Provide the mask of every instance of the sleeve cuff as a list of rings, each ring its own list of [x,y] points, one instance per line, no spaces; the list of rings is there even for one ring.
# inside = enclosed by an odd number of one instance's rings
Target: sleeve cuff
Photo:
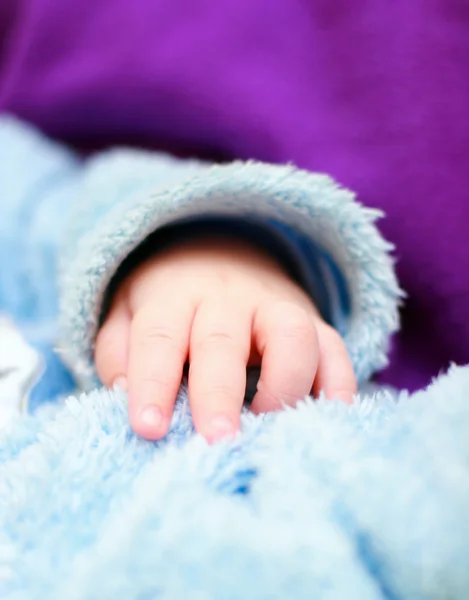
[[[178,174],[154,191],[120,202],[79,238],[73,253],[65,253],[61,271],[61,354],[83,387],[90,388],[98,383],[93,364],[93,348],[105,294],[111,280],[126,257],[149,236],[165,226],[186,223],[203,218],[235,219],[264,227],[278,237],[294,256],[307,288],[313,295],[322,313],[343,335],[359,382],[367,380],[373,372],[386,366],[389,340],[398,327],[398,305],[402,295],[397,283],[390,254],[391,246],[380,235],[375,225],[380,212],[363,207],[356,202],[352,193],[340,187],[328,176],[298,170],[291,166],[278,166],[252,162],[235,164],[208,166],[191,164],[186,172],[178,165]],[[98,169],[99,181],[110,181],[117,166],[111,159],[101,162]],[[79,218],[74,228],[81,227]]]

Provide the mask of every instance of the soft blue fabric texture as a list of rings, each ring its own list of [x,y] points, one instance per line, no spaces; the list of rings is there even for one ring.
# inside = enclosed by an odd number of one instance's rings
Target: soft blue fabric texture
[[[466,600],[469,596],[469,401],[469,368],[458,368],[424,392],[397,400],[385,394],[364,398],[351,408],[337,402],[309,401],[294,409],[263,418],[244,413],[242,433],[235,442],[210,447],[193,432],[186,400],[181,396],[167,440],[156,444],[137,439],[129,429],[125,399],[120,392],[95,391],[78,399],[68,399],[64,407],[39,411],[35,417],[20,421],[0,441],[0,597],[5,600],[186,599],[277,600]]]
[[[32,407],[72,389],[75,385],[59,357],[53,351],[58,337],[57,324],[58,299],[56,263],[59,249],[62,245],[63,229],[75,200],[76,189],[82,169],[80,161],[68,150],[56,144],[52,146],[35,130],[11,118],[0,116],[0,312],[8,313],[20,327],[26,339],[42,353],[46,360],[46,372],[31,396]]]
[[[381,391],[375,399],[363,393],[352,408],[335,402],[307,401],[296,409],[265,417],[242,416],[242,432],[236,442],[209,447],[193,431],[184,387],[181,391],[170,435],[158,445],[137,439],[129,429],[124,394],[99,389],[61,401],[43,403],[69,392],[75,383],[54,349],[59,333],[61,354],[82,386],[91,388],[96,382],[91,355],[104,292],[123,259],[150,234],[164,225],[214,217],[244,220],[264,226],[295,259],[313,295],[318,293],[344,337],[360,382],[385,364],[389,337],[397,326],[397,307],[400,296],[387,246],[374,225],[376,213],[361,207],[351,195],[325,176],[299,171],[293,167],[246,163],[212,166],[123,148],[84,161],[15,119],[0,118],[0,309],[14,317],[27,337],[48,359],[46,373],[31,397],[35,414],[19,420],[0,436],[0,598],[7,600],[54,599],[285,599],[467,599],[469,595],[469,517],[469,370],[455,369],[428,390],[409,398],[402,392],[398,400]],[[61,260],[58,292],[56,265],[57,255]]]

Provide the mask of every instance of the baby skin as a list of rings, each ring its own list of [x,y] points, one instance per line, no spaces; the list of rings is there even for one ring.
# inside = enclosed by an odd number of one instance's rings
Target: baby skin
[[[123,281],[115,294],[108,315],[98,334],[95,347],[96,368],[103,383],[110,387],[118,385],[128,391],[130,423],[137,434],[148,439],[158,440],[167,434],[174,406],[185,366],[189,365],[188,376],[189,398],[196,430],[210,442],[235,435],[240,425],[240,415],[245,393],[247,367],[260,366],[260,377],[251,408],[256,413],[275,411],[322,390],[327,397],[351,402],[357,388],[354,372],[344,343],[338,332],[322,319],[308,295],[291,278],[280,263],[265,252],[238,239],[219,239],[215,236],[208,239],[192,239],[162,251],[138,266]]]

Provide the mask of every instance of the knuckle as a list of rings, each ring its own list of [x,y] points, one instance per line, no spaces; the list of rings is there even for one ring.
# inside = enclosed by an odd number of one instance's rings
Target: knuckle
[[[141,378],[141,383],[144,385],[148,385],[152,387],[156,387],[163,390],[172,391],[180,384],[179,378],[177,376],[169,374],[164,374],[156,372],[150,372],[145,374]]]
[[[232,387],[229,384],[220,382],[221,383],[212,383],[203,394],[208,401],[212,398],[221,399],[227,399],[229,402],[229,404],[235,404],[236,401]]]
[[[318,332],[320,336],[322,342],[337,348],[343,347],[345,350],[345,342],[343,338],[339,332],[335,328],[328,324],[324,323],[318,328]]]
[[[233,336],[226,332],[222,331],[214,331],[209,333],[206,337],[206,343],[226,343],[230,344],[234,342]]]
[[[341,336],[337,330],[332,326],[328,324],[327,323],[324,327],[326,332],[329,337],[335,341],[341,342],[343,341]]]
[[[290,306],[283,314],[278,326],[282,336],[290,338],[295,338],[311,342],[316,339],[316,329],[313,321],[305,310],[296,306]]]
[[[297,394],[291,392],[291,390],[287,387],[283,387],[283,386],[275,391],[272,390],[268,383],[262,380],[260,380],[258,384],[258,391],[262,393],[262,394],[272,408],[281,408],[281,406],[285,404],[290,406],[295,404],[299,399]]]
[[[167,326],[161,325],[153,325],[147,327],[145,331],[144,337],[150,342],[155,341],[157,342],[162,341],[175,341],[176,337],[174,330]]]
[[[159,346],[163,345],[169,347],[178,352],[182,352],[185,344],[185,340],[173,328],[162,325],[147,325],[139,330],[138,345],[143,349],[150,347]]]
[[[210,349],[214,347],[224,346],[230,348],[235,346],[236,342],[234,338],[230,333],[220,330],[215,330],[207,334],[200,339],[196,341],[195,346],[198,350]]]

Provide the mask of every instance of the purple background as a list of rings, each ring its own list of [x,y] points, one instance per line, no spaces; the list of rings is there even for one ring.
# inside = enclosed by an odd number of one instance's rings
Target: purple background
[[[398,276],[409,297],[403,316],[403,329],[394,346],[392,365],[385,374],[385,381],[414,388],[425,384],[451,361],[469,363],[469,3],[465,0],[250,0],[100,0],[94,3],[78,0],[0,0],[0,110],[12,112],[38,125],[49,134],[88,149],[116,142],[133,142],[190,154],[263,159],[277,162],[292,161],[300,167],[326,172],[357,192],[362,203],[383,208],[388,216],[380,225],[386,237],[396,244]]]

